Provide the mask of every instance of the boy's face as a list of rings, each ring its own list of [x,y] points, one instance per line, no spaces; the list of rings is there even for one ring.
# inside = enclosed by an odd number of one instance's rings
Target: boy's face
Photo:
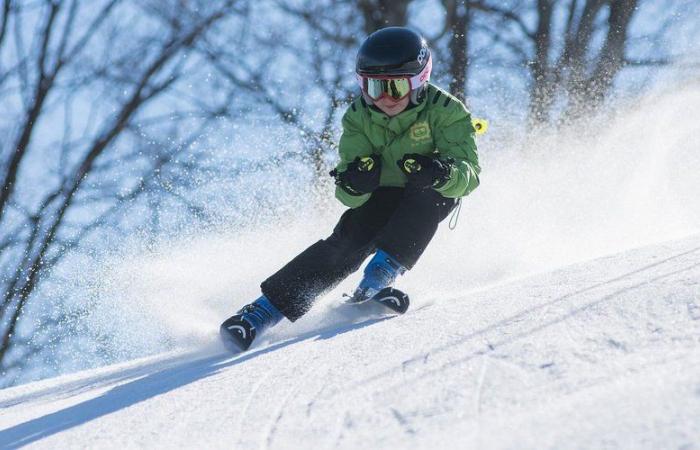
[[[406,109],[410,100],[409,96],[404,97],[404,98],[397,101],[386,95],[379,99],[380,100],[375,100],[374,103],[380,110],[389,116],[392,117],[400,113]]]

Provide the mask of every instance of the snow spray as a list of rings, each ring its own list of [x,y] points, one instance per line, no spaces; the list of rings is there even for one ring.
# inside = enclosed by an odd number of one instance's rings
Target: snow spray
[[[700,225],[699,185],[700,155],[695,149],[698,136],[696,118],[700,116],[700,86],[689,86],[672,93],[656,93],[637,100],[589,125],[577,125],[567,130],[553,130],[517,140],[500,138],[508,124],[492,120],[488,135],[480,139],[481,186],[465,200],[459,226],[451,232],[445,222],[415,268],[401,278],[398,286],[411,294],[415,307],[492,284],[631,248],[698,232]],[[344,208],[332,199],[332,184],[328,185],[323,208],[312,207],[306,194],[299,196],[292,190],[275,206],[291,213],[278,221],[172,239],[146,250],[136,242],[124,255],[103,260],[92,290],[96,305],[86,323],[91,335],[108,344],[111,360],[122,360],[175,348],[202,348],[215,338],[219,322],[259,295],[259,283],[308,246],[329,235]],[[275,330],[277,339],[342,321],[332,310],[342,293],[351,291],[359,276],[351,276],[292,327],[285,323]],[[243,195],[256,199],[256,189],[269,189],[268,183],[239,183]],[[289,187],[309,181],[288,180]]]

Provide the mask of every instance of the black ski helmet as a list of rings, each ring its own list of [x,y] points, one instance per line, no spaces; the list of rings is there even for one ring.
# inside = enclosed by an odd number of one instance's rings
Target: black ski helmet
[[[374,32],[365,39],[358,52],[356,62],[356,72],[359,77],[398,76],[405,76],[411,78],[412,85],[411,102],[418,103],[426,84],[429,80],[432,67],[431,53],[426,41],[422,35],[411,29],[404,27],[387,27]],[[371,100],[365,94],[365,100],[372,104]]]

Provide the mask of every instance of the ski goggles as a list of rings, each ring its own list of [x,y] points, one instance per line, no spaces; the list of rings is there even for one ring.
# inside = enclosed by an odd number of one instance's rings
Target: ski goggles
[[[412,77],[401,77],[403,76],[390,77],[384,76],[380,77],[364,76],[358,75],[357,78],[364,93],[371,99],[375,101],[379,100],[384,96],[389,97],[396,101],[401,100],[410,94],[413,89],[417,89],[429,80],[432,67],[432,58],[429,57],[427,64],[420,73]]]
[[[378,100],[385,96],[389,97],[395,100],[401,100],[410,94],[411,90],[410,78],[372,78],[362,77],[362,90],[373,100]]]

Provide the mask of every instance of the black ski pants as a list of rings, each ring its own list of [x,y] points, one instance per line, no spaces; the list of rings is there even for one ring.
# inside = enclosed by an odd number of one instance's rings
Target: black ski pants
[[[317,297],[336,286],[349,275],[357,270],[365,259],[379,248],[396,258],[406,269],[411,269],[424,251],[436,232],[439,223],[447,217],[456,204],[456,199],[446,198],[432,189],[417,190],[391,187],[382,187],[374,191],[369,200],[358,208],[348,210],[342,215],[331,236],[312,245],[261,284],[262,293],[291,321],[295,321],[308,311]]]

